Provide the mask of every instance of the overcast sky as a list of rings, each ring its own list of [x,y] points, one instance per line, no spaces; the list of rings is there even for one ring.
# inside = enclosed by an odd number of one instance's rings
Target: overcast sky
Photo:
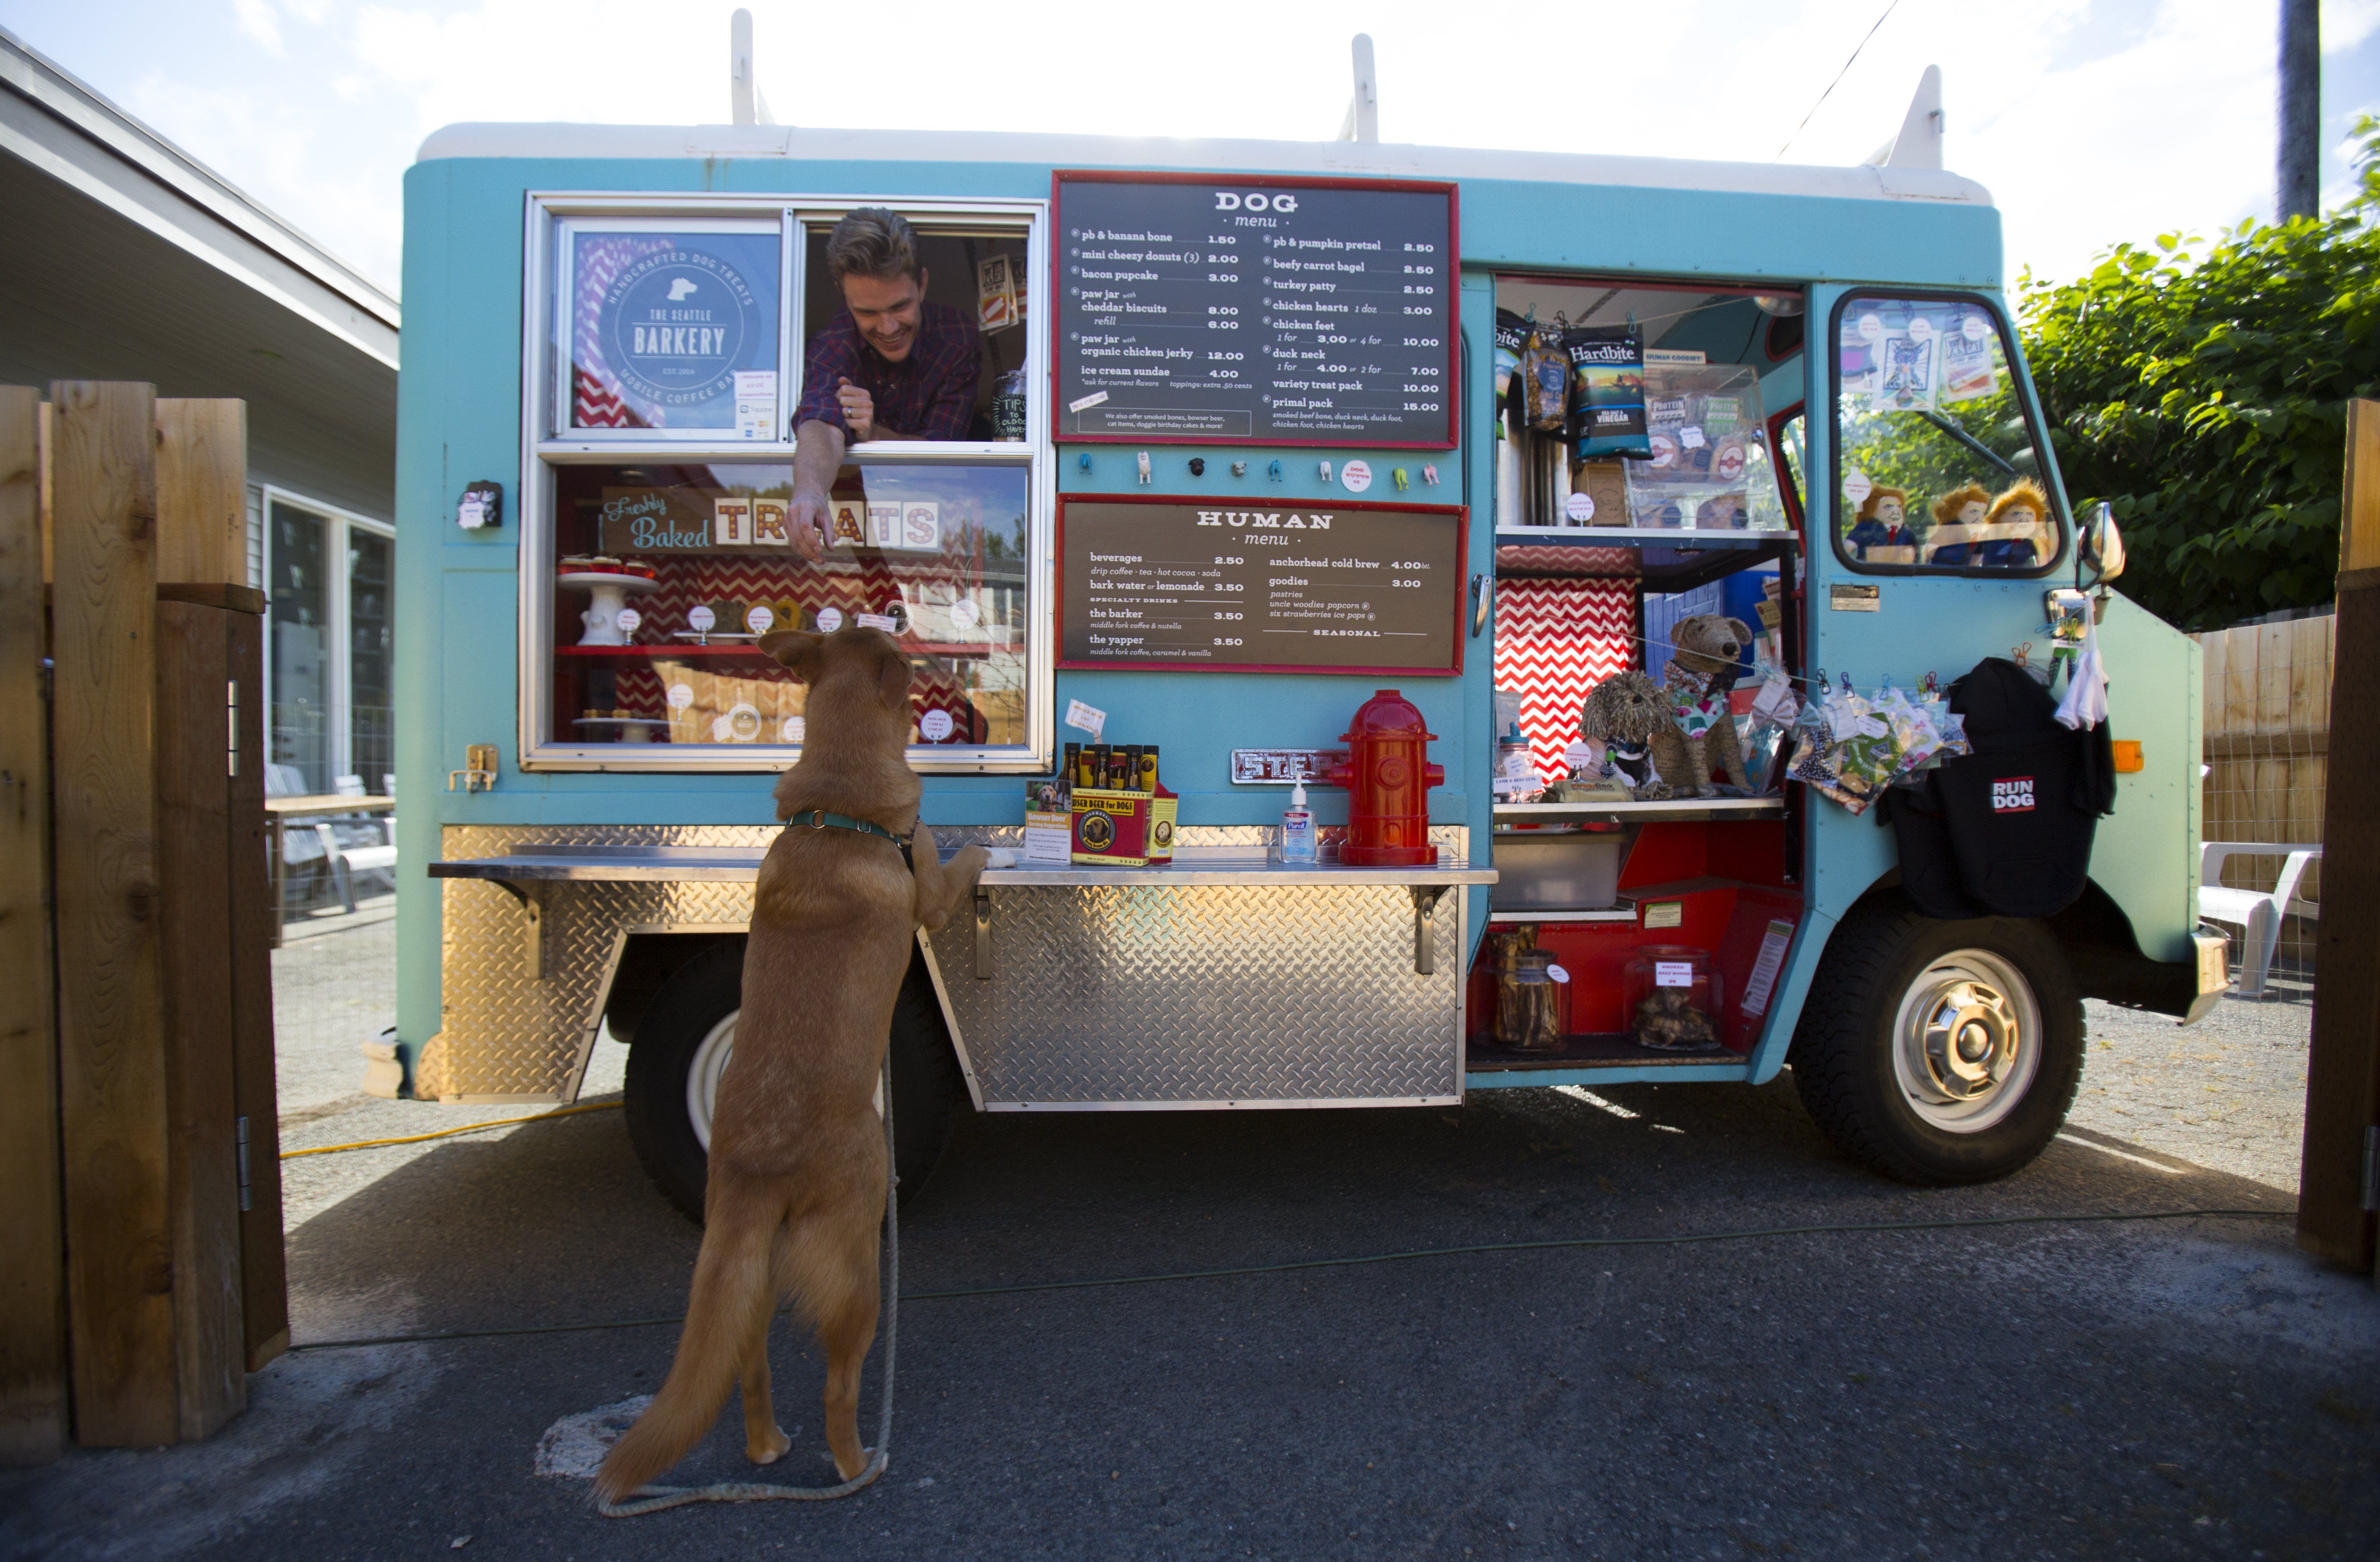
[[[2005,214],[2010,270],[2068,277],[2106,245],[2178,228],[2204,234],[2271,210],[2277,0],[1904,0],[1876,27],[1887,0],[1566,0],[1535,6],[1207,1],[1181,7],[1105,3],[838,6],[754,3],[759,85],[781,123],[1317,139],[1335,133],[1348,96],[1348,38],[1362,30],[1376,39],[1384,141],[1768,161],[1855,164],[1896,130],[1925,65],[1944,68],[1948,165],[1989,186]],[[458,119],[709,123],[728,118],[728,3],[707,0],[0,0],[2,24],[394,292],[402,244],[401,175],[426,132]],[[2346,185],[2343,139],[2357,112],[2380,109],[2380,0],[2324,0],[2325,192]],[[1819,97],[1873,27],[1874,34],[1822,104]]]

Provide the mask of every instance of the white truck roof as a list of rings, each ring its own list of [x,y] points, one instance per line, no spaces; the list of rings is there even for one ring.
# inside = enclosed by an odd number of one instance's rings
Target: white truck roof
[[[1113,167],[1294,173],[1335,177],[1512,180],[1589,186],[1651,188],[1716,193],[1770,194],[1990,206],[1991,193],[1976,181],[1936,169],[1864,165],[1846,167],[1438,147],[1377,142],[1105,137],[1032,132],[836,129],[763,125],[638,126],[554,123],[460,123],[437,129],[421,143],[417,162],[463,158],[596,159],[777,158],[806,162],[1002,163],[1069,167]]]

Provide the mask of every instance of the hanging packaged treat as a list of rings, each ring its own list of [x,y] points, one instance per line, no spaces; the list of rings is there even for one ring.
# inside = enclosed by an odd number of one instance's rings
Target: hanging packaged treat
[[[1988,317],[1978,311],[1953,312],[1940,340],[1940,400],[1945,406],[1990,397],[1998,390],[1995,354],[1998,336]]]
[[[1560,433],[1565,427],[1570,405],[1570,365],[1562,348],[1566,332],[1559,325],[1550,326],[1530,321],[1512,380],[1512,399],[1517,408],[1516,418],[1520,426],[1548,433]]]
[[[1635,326],[1573,326],[1565,334],[1564,346],[1570,361],[1572,425],[1576,437],[1575,456],[1580,460],[1613,456],[1649,457],[1643,339]]]
[[[1492,364],[1492,384],[1498,406],[1503,406],[1510,394],[1512,379],[1517,370],[1528,337],[1529,323],[1524,317],[1513,311],[1499,308],[1498,311]]]

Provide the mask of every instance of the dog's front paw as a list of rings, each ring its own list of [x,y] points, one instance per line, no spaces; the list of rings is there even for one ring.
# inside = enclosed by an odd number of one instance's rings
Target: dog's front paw
[[[768,1465],[775,1462],[791,1448],[791,1438],[782,1428],[771,1425],[766,1442],[755,1442],[747,1438],[747,1457],[748,1461],[757,1465]]]

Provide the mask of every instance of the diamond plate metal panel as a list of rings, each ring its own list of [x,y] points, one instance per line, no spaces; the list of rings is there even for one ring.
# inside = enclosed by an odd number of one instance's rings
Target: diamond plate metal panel
[[[436,1090],[443,1098],[563,1101],[574,1097],[596,1034],[623,939],[630,931],[739,928],[749,923],[752,885],[710,882],[580,884],[527,886],[541,907],[543,976],[531,968],[530,911],[510,889],[485,881],[443,880],[443,1003]],[[498,856],[521,848],[588,845],[665,845],[767,848],[779,827],[770,826],[446,826],[441,854],[448,859]]]
[[[1292,889],[1150,886],[1001,887],[991,890],[994,976],[973,980],[973,925],[957,918],[932,940],[951,1006],[990,1106],[1231,1105],[1458,1098],[1460,1093],[1462,920],[1456,894],[1447,897],[1434,921],[1438,974],[1415,975],[1410,893],[1387,886],[1319,886]]]
[[[973,981],[973,920],[964,909],[934,941],[954,1031],[988,1105],[1087,1106],[1248,1104],[1456,1098],[1461,1076],[1463,891],[1448,894],[1434,918],[1438,975],[1414,974],[1411,896],[1386,886],[1138,886],[993,889],[995,977]],[[749,922],[752,885],[714,882],[602,882],[524,885],[539,905],[542,932],[532,937],[530,909],[508,888],[489,881],[443,880],[443,1025],[429,1071],[443,1099],[565,1101],[576,1095],[624,940],[632,932],[743,927]],[[529,847],[632,845],[767,848],[778,825],[448,826],[442,834],[445,859],[493,857]],[[935,827],[940,844],[1016,844],[1017,826]],[[1187,827],[1182,845],[1260,845],[1260,827]],[[1467,832],[1441,825],[1432,837],[1460,852]]]

